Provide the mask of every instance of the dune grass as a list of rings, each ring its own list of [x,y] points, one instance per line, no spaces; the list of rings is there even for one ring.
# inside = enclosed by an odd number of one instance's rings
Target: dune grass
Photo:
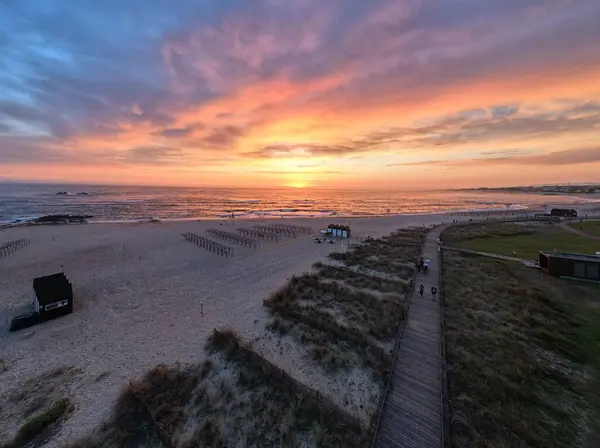
[[[451,441],[453,447],[545,447],[571,448],[597,446],[600,424],[600,311],[590,304],[598,298],[598,291],[594,288],[545,276],[534,270],[517,264],[478,257],[468,257],[446,252],[444,258],[445,328],[451,422]]]
[[[11,444],[6,445],[6,448],[15,448],[28,446],[38,438],[42,436],[53,428],[73,410],[73,404],[69,398],[61,398],[53,403],[42,411],[28,418],[20,428]]]
[[[399,327],[405,318],[407,302],[406,298],[415,269],[415,262],[420,252],[421,238],[428,229],[418,228],[400,230],[380,239],[368,239],[347,252],[330,254],[330,258],[341,263],[342,267],[319,263],[314,264],[315,272],[297,277],[292,277],[288,283],[264,302],[274,318],[267,327],[281,335],[292,334],[308,352],[313,360],[330,372],[358,364],[370,368],[375,380],[383,384],[388,375],[391,362],[391,349]]]
[[[593,236],[600,237],[600,221],[584,221],[583,223],[575,221],[569,223],[570,226],[585,233]]]
[[[346,252],[330,254],[329,258],[340,262],[349,267],[357,266],[387,274],[395,274],[401,276],[411,275],[414,270],[414,264],[420,252],[421,239],[428,232],[428,228],[408,228],[399,230],[386,237],[375,239],[369,238]]]
[[[309,446],[361,448],[367,446],[367,437],[358,420],[338,408],[322,396],[296,381],[289,375],[256,353],[231,330],[214,331],[207,344],[208,357],[203,363],[182,368],[178,366],[159,366],[140,379],[127,386],[120,395],[109,419],[97,433],[71,444],[68,448],[141,447],[169,447],[188,448],[240,446],[256,447],[275,446]]]
[[[464,228],[458,227],[444,235],[445,244],[456,247],[526,259],[537,259],[540,250],[566,252],[586,254],[593,254],[597,249],[590,239],[571,232],[556,225],[539,225],[535,227],[531,227],[508,223],[484,225],[478,224]]]

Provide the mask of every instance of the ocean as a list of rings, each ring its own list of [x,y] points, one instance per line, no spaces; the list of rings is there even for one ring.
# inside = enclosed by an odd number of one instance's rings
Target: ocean
[[[456,211],[496,210],[539,208],[546,204],[564,204],[600,202],[598,198],[594,199],[569,195],[550,195],[473,191],[437,191],[417,192],[409,191],[288,189],[184,188],[113,186],[21,184],[0,184],[0,223],[21,222],[52,214],[91,215],[90,221],[136,221],[154,218],[162,220],[176,220],[222,218],[234,215],[238,218],[277,217],[372,216],[396,214],[417,214]]]

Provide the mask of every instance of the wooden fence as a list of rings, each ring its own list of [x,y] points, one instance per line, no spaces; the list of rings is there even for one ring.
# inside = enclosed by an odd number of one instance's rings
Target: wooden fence
[[[20,239],[18,240],[12,241],[4,244],[0,246],[0,259],[8,256],[29,245],[31,240],[27,239]]]

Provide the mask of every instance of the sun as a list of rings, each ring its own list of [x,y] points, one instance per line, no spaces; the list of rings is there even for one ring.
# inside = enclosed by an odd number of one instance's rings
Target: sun
[[[296,181],[289,183],[285,186],[288,186],[293,188],[300,189],[308,187],[308,185],[306,182],[300,181]]]

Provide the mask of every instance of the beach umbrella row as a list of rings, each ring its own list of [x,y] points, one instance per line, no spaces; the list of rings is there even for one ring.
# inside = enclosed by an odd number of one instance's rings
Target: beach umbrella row
[[[243,235],[220,230],[212,228],[207,230],[207,233],[215,237],[242,245],[247,247],[256,249],[259,245],[257,240]]]
[[[297,232],[293,230],[289,229],[285,227],[277,227],[274,225],[255,225],[255,229],[261,232],[294,237],[292,238],[297,238]]]
[[[308,226],[299,225],[287,224],[272,224],[268,227],[275,228],[285,229],[290,232],[294,232],[300,234],[309,234],[313,233],[311,228]]]
[[[275,241],[279,241],[279,236],[275,233],[271,233],[259,231],[255,229],[245,228],[239,228],[235,230],[242,235],[265,240]]]
[[[12,241],[4,244],[0,246],[0,258],[3,258],[14,253],[20,249],[30,244],[30,239],[20,239],[18,240]]]
[[[234,248],[220,244],[209,239],[189,232],[182,234],[182,235],[187,241],[197,245],[197,246],[205,249],[210,252],[215,253],[221,256],[229,257],[234,255]]]

